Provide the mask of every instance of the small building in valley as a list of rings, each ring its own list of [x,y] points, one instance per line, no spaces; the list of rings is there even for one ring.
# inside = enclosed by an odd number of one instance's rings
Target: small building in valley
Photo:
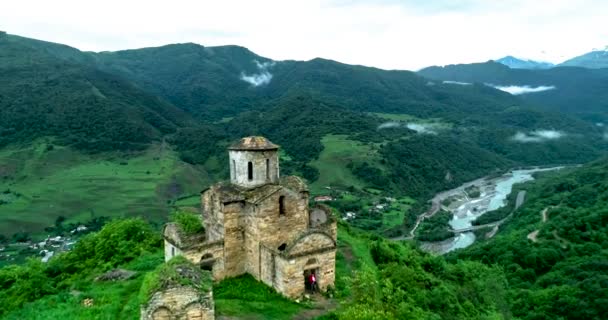
[[[297,176],[280,177],[278,151],[279,147],[263,137],[246,137],[229,147],[230,181],[217,183],[201,193],[201,212],[205,233],[193,236],[181,231],[178,224],[170,223],[164,228],[165,256],[167,261],[180,254],[201,268],[211,271],[215,280],[236,276],[247,273],[288,297],[295,298],[304,294],[307,276],[314,271],[319,289],[324,290],[334,286],[335,272],[336,239],[337,235],[336,221],[329,208],[319,204],[309,208],[309,191],[305,182]]]

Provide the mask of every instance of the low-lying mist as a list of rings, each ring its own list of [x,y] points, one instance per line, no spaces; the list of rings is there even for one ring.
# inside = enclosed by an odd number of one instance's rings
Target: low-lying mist
[[[414,131],[420,134],[437,134],[438,125],[430,123],[424,123],[408,122],[406,123],[394,121],[391,121],[380,124],[377,129],[379,130],[391,128],[406,128]]]
[[[525,143],[536,142],[541,142],[560,139],[567,135],[566,133],[560,131],[552,130],[536,130],[527,133],[521,132],[517,132],[512,138],[513,141]]]
[[[487,84],[487,85],[495,88],[502,91],[507,92],[513,95],[518,95],[532,93],[547,91],[556,89],[556,87],[551,85],[552,86],[539,86],[535,87],[527,86],[518,86],[514,85],[506,86],[502,86],[490,84]]]

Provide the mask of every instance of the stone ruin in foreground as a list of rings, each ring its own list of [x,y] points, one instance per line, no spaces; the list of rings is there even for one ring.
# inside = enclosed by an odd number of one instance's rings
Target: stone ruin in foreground
[[[307,185],[297,176],[279,177],[279,147],[263,137],[246,137],[229,147],[230,181],[217,183],[201,193],[202,218],[205,229],[204,234],[188,235],[181,230],[178,224],[170,223],[165,226],[163,234],[165,241],[165,260],[169,261],[176,256],[182,256],[201,269],[210,271],[215,281],[247,273],[290,298],[298,298],[305,293],[307,276],[313,271],[316,276],[319,290],[324,291],[334,286],[337,228],[335,219],[327,207],[319,205],[309,209],[309,193]],[[162,302],[141,307],[150,315],[155,314],[153,308],[163,308]],[[194,318],[189,317],[159,318],[142,316],[142,319],[214,319],[206,317]]]

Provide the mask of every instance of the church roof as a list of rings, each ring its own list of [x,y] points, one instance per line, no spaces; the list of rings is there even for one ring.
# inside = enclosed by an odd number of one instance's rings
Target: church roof
[[[231,150],[276,150],[280,147],[278,145],[274,144],[264,137],[260,136],[249,136],[251,137],[246,137],[231,145],[228,149]]]

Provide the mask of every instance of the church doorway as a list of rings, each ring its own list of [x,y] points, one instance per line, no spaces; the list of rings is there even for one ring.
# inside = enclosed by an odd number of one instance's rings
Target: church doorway
[[[308,269],[304,270],[303,275],[305,287],[305,291],[311,293],[313,293],[318,292],[319,274],[319,268],[310,268],[312,269]],[[311,275],[313,275],[313,273],[316,281],[313,287],[312,279]]]

